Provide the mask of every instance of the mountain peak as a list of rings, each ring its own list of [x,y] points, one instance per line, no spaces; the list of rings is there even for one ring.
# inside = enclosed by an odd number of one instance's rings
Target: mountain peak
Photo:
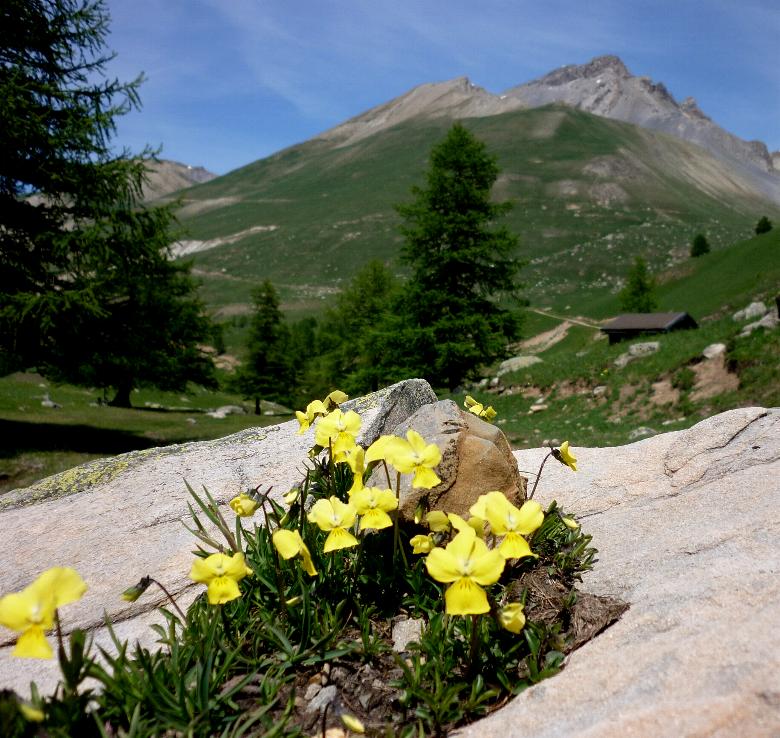
[[[580,65],[566,65],[551,72],[536,81],[537,83],[558,86],[581,80],[597,78],[604,75],[620,78],[629,78],[631,75],[624,63],[617,55],[603,55],[593,58],[590,62]]]

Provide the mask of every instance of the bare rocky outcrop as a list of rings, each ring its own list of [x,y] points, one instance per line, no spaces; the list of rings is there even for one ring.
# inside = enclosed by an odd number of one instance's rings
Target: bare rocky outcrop
[[[620,448],[576,449],[579,473],[549,463],[536,495],[544,504],[555,498],[568,511],[574,511],[600,551],[595,569],[584,577],[582,588],[594,594],[619,597],[631,605],[618,623],[571,655],[562,673],[526,691],[501,710],[456,734],[462,738],[503,738],[508,735],[532,735],[538,738],[615,738],[652,735],[699,736],[774,736],[780,734],[780,655],[775,642],[780,613],[780,546],[780,409],[743,408],[712,417],[687,430],[664,434]],[[515,452],[521,468],[532,469],[540,463],[544,449]]]

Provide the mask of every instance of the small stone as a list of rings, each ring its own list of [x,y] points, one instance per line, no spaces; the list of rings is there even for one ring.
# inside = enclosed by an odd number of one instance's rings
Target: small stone
[[[629,440],[634,440],[638,438],[645,437],[654,436],[657,432],[653,429],[649,427],[642,426],[633,430],[629,433]]]
[[[707,359],[712,359],[726,352],[726,345],[723,343],[714,343],[709,345],[702,351],[702,355]]]
[[[494,377],[490,380],[489,385],[491,387],[497,387],[500,381],[499,377]]]
[[[543,411],[548,409],[549,405],[542,403],[538,403],[540,404],[533,404],[530,409],[530,413],[535,413]]]
[[[305,709],[306,712],[316,712],[321,713],[325,710],[326,706],[335,700],[337,696],[337,687],[334,685],[330,685],[320,689],[314,697],[309,702]],[[309,685],[312,686],[319,686],[317,685]]]
[[[304,695],[304,700],[307,702],[311,702],[321,690],[323,688],[319,682],[314,682],[309,684]]]
[[[393,650],[399,653],[406,651],[409,643],[419,641],[423,623],[422,619],[404,619],[395,623],[392,630]]]
[[[592,393],[593,397],[599,397],[605,394],[607,390],[607,386],[603,385],[600,385],[593,388]]]
[[[735,322],[756,318],[762,316],[767,312],[767,306],[761,301],[756,301],[751,303],[745,308],[734,313],[732,317]]]

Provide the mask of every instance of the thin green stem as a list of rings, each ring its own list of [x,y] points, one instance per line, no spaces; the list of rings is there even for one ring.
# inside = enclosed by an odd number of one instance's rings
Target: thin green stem
[[[478,636],[479,630],[478,615],[472,615],[472,625],[468,672],[469,677],[473,677],[476,671],[479,645],[479,640]]]

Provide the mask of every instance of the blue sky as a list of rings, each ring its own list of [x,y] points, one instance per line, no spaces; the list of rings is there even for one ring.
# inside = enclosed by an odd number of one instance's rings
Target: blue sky
[[[763,140],[772,151],[780,149],[780,7],[778,0],[480,0],[209,0],[106,0],[112,17],[109,45],[118,54],[110,73],[127,80],[144,71],[147,80],[141,89],[143,109],[120,120],[117,143],[138,152],[146,143],[163,146],[162,156],[223,173],[301,141],[425,82],[441,81],[465,75],[495,94],[566,64],[588,62],[592,57],[608,53],[620,56],[632,73],[663,82],[678,100],[693,95],[704,112],[728,130],[744,138]]]

